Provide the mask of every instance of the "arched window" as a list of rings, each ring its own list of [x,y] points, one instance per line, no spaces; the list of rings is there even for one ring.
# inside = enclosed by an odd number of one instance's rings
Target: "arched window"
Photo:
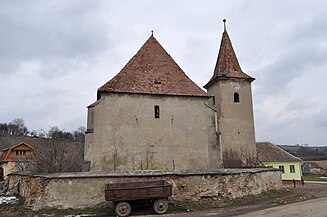
[[[157,105],[155,105],[154,108],[154,114],[155,118],[160,118],[160,107]]]
[[[234,95],[234,102],[238,102],[236,103],[240,102],[239,93],[235,92]]]

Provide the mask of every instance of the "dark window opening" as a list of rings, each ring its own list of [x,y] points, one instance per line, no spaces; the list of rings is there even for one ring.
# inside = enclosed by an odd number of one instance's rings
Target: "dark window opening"
[[[282,165],[280,165],[279,168],[282,172],[283,173],[285,173],[284,166]]]
[[[16,150],[16,155],[25,155],[26,153],[26,151],[24,150]]]
[[[239,95],[239,93],[235,92],[234,95],[234,102],[240,102]]]
[[[160,118],[160,109],[158,105],[156,105],[155,104],[154,109],[155,118]]]
[[[217,104],[216,103],[215,98],[215,96],[212,96],[213,105]]]
[[[294,165],[290,165],[290,173],[295,173],[295,166]]]

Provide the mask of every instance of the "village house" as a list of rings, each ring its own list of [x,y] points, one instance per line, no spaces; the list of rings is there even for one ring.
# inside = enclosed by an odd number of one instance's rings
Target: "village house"
[[[318,161],[304,161],[303,164],[303,173],[320,174],[326,174],[327,176],[327,160],[322,160]]]
[[[35,152],[34,148],[26,143],[23,142],[16,145],[5,148],[4,149],[0,151],[0,161],[1,165],[0,170],[0,180],[3,180],[4,176],[6,176],[11,173],[19,171],[22,171],[26,169],[31,161],[36,159],[35,158]]]
[[[223,32],[216,64],[212,76],[204,87],[208,91],[205,91],[192,81],[160,44],[152,34],[140,49],[121,70],[118,74],[98,89],[96,102],[88,106],[88,116],[84,158],[85,160],[86,170],[104,172],[142,170],[159,170],[163,171],[182,170],[213,170],[223,167],[223,157],[225,153],[232,152],[244,157],[243,163],[248,165],[247,159],[256,159],[256,151],[252,99],[251,82],[255,79],[242,71],[225,26]]]
[[[282,170],[282,180],[285,181],[292,181],[293,179],[298,181],[301,180],[302,174],[302,161],[300,158],[296,157],[282,149],[276,145],[269,142],[258,142],[256,143],[257,151],[257,155],[258,159],[264,166],[269,167],[271,167]]]

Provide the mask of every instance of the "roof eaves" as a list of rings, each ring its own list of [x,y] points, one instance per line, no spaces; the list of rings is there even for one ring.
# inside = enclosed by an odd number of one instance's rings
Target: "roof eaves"
[[[174,94],[170,93],[157,93],[145,92],[141,92],[123,91],[118,91],[114,90],[106,91],[103,90],[99,92],[102,93],[110,93],[127,94],[136,94],[149,95],[166,96],[173,96],[173,97],[177,96],[192,97],[203,97],[208,98],[212,97],[208,95],[206,94],[207,95],[202,94],[204,95],[187,94],[179,93]],[[89,105],[91,106],[94,104]],[[94,105],[96,103],[95,101]]]

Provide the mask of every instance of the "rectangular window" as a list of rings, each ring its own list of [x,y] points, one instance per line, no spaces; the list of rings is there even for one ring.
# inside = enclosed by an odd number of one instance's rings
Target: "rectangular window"
[[[155,118],[160,118],[160,109],[158,105],[155,105],[154,108],[154,112]]]
[[[215,96],[212,96],[212,101],[214,106],[216,104],[215,100]]]
[[[295,173],[295,166],[294,165],[290,165],[290,173]]]
[[[281,172],[284,173],[285,173],[284,167],[285,166],[281,165],[279,166],[279,170],[283,171]]]
[[[25,155],[26,154],[26,150],[16,150],[16,155]]]

